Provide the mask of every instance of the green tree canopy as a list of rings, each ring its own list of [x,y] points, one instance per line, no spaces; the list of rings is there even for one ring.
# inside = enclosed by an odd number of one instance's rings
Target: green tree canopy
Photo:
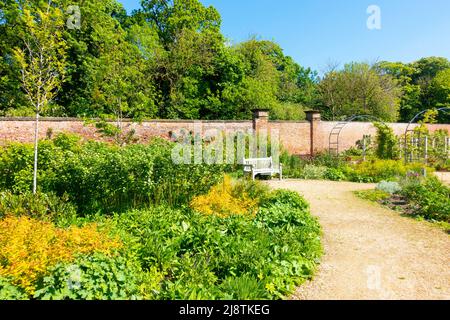
[[[398,116],[398,111],[401,94],[400,88],[396,80],[390,75],[386,73],[380,73],[376,66],[372,67],[365,63],[352,63],[344,66],[343,70],[332,70],[326,74],[320,83],[319,88],[321,100],[326,117],[333,119],[345,118],[351,115],[357,114],[364,115],[371,115],[386,121],[396,121]]]
[[[315,71],[300,65],[287,55],[277,43],[253,37],[243,42],[233,44],[221,34],[221,16],[213,6],[204,6],[200,0],[142,0],[140,9],[128,14],[118,0],[51,0],[51,7],[59,9],[67,23],[73,19],[74,6],[78,6],[80,16],[76,28],[66,26],[60,33],[66,48],[64,55],[66,80],[58,90],[58,95],[43,111],[43,115],[54,116],[127,118],[218,119],[250,119],[253,108],[270,108],[272,119],[304,120],[304,109],[320,108],[328,120],[357,114],[369,114],[391,121],[409,121],[417,112],[448,104],[445,71],[450,68],[450,63],[446,58],[429,57],[407,64],[399,62],[380,62],[373,66],[356,62],[348,64],[341,70],[332,69],[320,79]],[[0,115],[31,116],[35,111],[28,105],[21,81],[20,68],[14,63],[13,48],[25,49],[20,36],[26,29],[20,18],[25,6],[35,15],[37,10],[47,4],[50,0],[1,0],[0,6]]]

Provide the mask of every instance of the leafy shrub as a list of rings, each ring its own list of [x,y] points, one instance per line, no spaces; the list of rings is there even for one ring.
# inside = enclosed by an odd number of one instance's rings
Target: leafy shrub
[[[343,161],[338,157],[332,155],[328,153],[319,153],[321,154],[316,154],[310,161],[309,159],[309,163],[313,165],[325,167],[330,168],[341,168],[343,165]]]
[[[249,198],[258,201],[258,205],[264,202],[266,198],[270,195],[270,187],[267,185],[255,180],[247,179],[243,179],[235,181],[232,192],[234,197],[238,197],[243,194],[247,194]]]
[[[376,154],[379,159],[389,159],[393,160],[395,159],[399,159],[400,154],[397,137],[395,135],[393,129],[385,124],[381,123],[374,123],[374,125],[377,129],[376,144]]]
[[[386,200],[390,197],[390,194],[384,191],[375,189],[373,190],[368,190],[356,191],[355,194],[359,197],[363,199],[368,200],[374,202],[378,202]]]
[[[347,179],[346,175],[343,173],[341,169],[335,168],[327,168],[327,170],[324,177],[325,179],[333,181],[342,181]]]
[[[99,212],[106,213],[125,211],[131,208],[138,208],[156,204],[180,205],[189,203],[194,196],[206,193],[214,185],[218,183],[227,167],[223,165],[177,165],[172,162],[171,155],[174,144],[157,138],[146,145],[130,145],[122,148],[104,143],[91,141],[83,142],[72,136],[60,135],[53,140],[44,140],[40,142],[38,177],[38,186],[42,193],[54,193],[62,198],[66,193],[70,201],[76,205],[79,213],[86,214]],[[32,189],[33,146],[29,144],[12,144],[0,148],[0,190],[9,190],[15,193],[26,193]]]
[[[187,209],[177,210],[161,207],[140,211],[133,211],[116,216],[117,227],[130,235],[125,245],[134,249],[144,271],[156,267],[160,273],[165,275],[156,298],[161,299],[256,299],[281,298],[293,291],[298,284],[312,275],[321,252],[320,239],[320,228],[316,220],[310,216],[307,202],[296,193],[288,191],[277,191],[265,198],[260,209],[254,220],[250,216],[234,215],[224,218],[213,215],[202,215]]]
[[[312,180],[320,180],[325,178],[328,168],[323,166],[310,165],[306,165],[303,169],[302,174],[302,178]]]
[[[195,197],[191,202],[191,207],[198,212],[208,215],[217,215],[221,217],[227,217],[231,215],[248,215],[252,216],[256,214],[257,206],[257,201],[251,199],[246,192],[240,193],[235,192],[231,180],[229,176],[225,176],[222,182],[211,189],[208,194]]]
[[[2,277],[0,277],[0,301],[3,300],[25,300],[28,298],[24,291],[20,288],[12,284],[10,280]]]
[[[48,267],[64,261],[71,261],[75,254],[85,254],[97,252],[109,253],[121,246],[120,242],[116,239],[111,239],[107,234],[99,232],[96,224],[90,224],[81,228],[73,227],[66,229],[58,229],[53,224],[33,219],[25,216],[19,217],[8,216],[0,220],[0,260],[0,277],[6,277],[11,278],[13,284],[22,287],[29,295],[34,293],[36,281],[46,272]]]
[[[343,151],[341,155],[347,158],[356,157],[361,157],[363,154],[363,150],[357,147],[352,147],[348,149],[344,151]]]
[[[380,182],[384,180],[389,181],[395,180],[399,177],[404,177],[409,172],[414,172],[421,173],[424,164],[415,163],[406,165],[401,160],[371,160],[369,161],[362,162],[355,165],[345,167],[344,172],[350,181],[373,183]],[[427,168],[427,172],[432,172],[431,168]]]
[[[72,221],[76,216],[76,209],[73,204],[70,203],[67,196],[59,197],[54,194],[44,194],[39,192],[35,196],[32,192],[27,192],[17,195],[7,191],[5,192],[0,192],[0,218],[7,215],[20,216],[26,216],[42,220],[58,222],[67,221]]]
[[[450,159],[445,160],[437,161],[436,162],[434,166],[435,167],[437,171],[444,171],[449,172],[450,170]]]
[[[135,299],[139,298],[139,267],[133,260],[128,257],[116,256],[107,256],[99,253],[88,256],[76,258],[71,264],[60,263],[50,269],[47,276],[42,281],[34,296],[35,298],[47,300],[112,300]]]
[[[223,295],[224,299],[229,300],[256,300],[267,299],[271,296],[267,292],[264,284],[255,277],[245,274],[238,277],[227,277],[221,284],[219,288]]]
[[[262,207],[269,207],[275,205],[279,205],[288,206],[305,212],[309,212],[309,205],[303,197],[302,197],[296,192],[288,190],[279,189],[272,192],[266,199],[262,204]]]
[[[398,193],[402,189],[399,184],[400,183],[394,182],[383,181],[379,183],[376,188],[378,190],[383,191],[387,193],[392,195]]]
[[[403,184],[401,194],[407,198],[414,207],[415,214],[431,220],[450,222],[450,188],[442,183],[436,177],[431,177],[423,180],[419,179],[408,179]]]
[[[343,161],[338,157],[333,156],[327,153],[318,154],[313,157],[309,159],[303,159],[296,155],[291,155],[286,151],[281,152],[280,160],[283,165],[283,176],[291,178],[305,178],[304,171],[306,166],[322,167],[323,171],[323,167],[339,169],[344,165]],[[310,175],[308,175],[312,177],[306,179],[323,179],[320,173],[314,173]],[[318,170],[311,167],[311,171]],[[308,167],[306,170],[309,171]],[[317,178],[313,177],[320,176]]]

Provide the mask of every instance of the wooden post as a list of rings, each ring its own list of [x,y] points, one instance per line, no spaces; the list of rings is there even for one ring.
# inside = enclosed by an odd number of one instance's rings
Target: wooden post
[[[424,158],[426,164],[428,161],[428,136],[425,136],[424,139]]]

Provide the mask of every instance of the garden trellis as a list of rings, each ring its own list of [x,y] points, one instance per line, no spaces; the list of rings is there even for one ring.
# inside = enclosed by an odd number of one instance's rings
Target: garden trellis
[[[340,151],[339,144],[339,139],[342,131],[349,123],[354,122],[358,120],[371,120],[382,124],[387,126],[385,122],[376,117],[369,115],[353,115],[346,120],[338,122],[333,128],[330,133],[329,138],[329,154],[339,156]],[[365,154],[366,145],[368,138],[369,137],[365,135],[363,138],[363,150]]]
[[[403,141],[404,142],[399,144],[402,146],[405,163],[412,162],[423,162],[425,163],[441,161],[445,161],[449,159],[450,151],[450,141],[449,132],[444,130],[438,130],[432,133],[423,125],[412,127],[420,117],[425,115],[430,110],[428,109],[417,114],[408,124],[405,130]],[[436,109],[436,112],[446,112],[450,111],[450,107],[443,107],[445,108]]]

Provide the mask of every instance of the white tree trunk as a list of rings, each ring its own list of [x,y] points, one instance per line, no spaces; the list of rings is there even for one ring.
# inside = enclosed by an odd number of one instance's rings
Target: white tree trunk
[[[35,132],[34,151],[34,164],[33,183],[33,194],[36,194],[37,190],[37,176],[38,156],[38,144],[39,124],[39,112],[37,109],[36,113]]]

